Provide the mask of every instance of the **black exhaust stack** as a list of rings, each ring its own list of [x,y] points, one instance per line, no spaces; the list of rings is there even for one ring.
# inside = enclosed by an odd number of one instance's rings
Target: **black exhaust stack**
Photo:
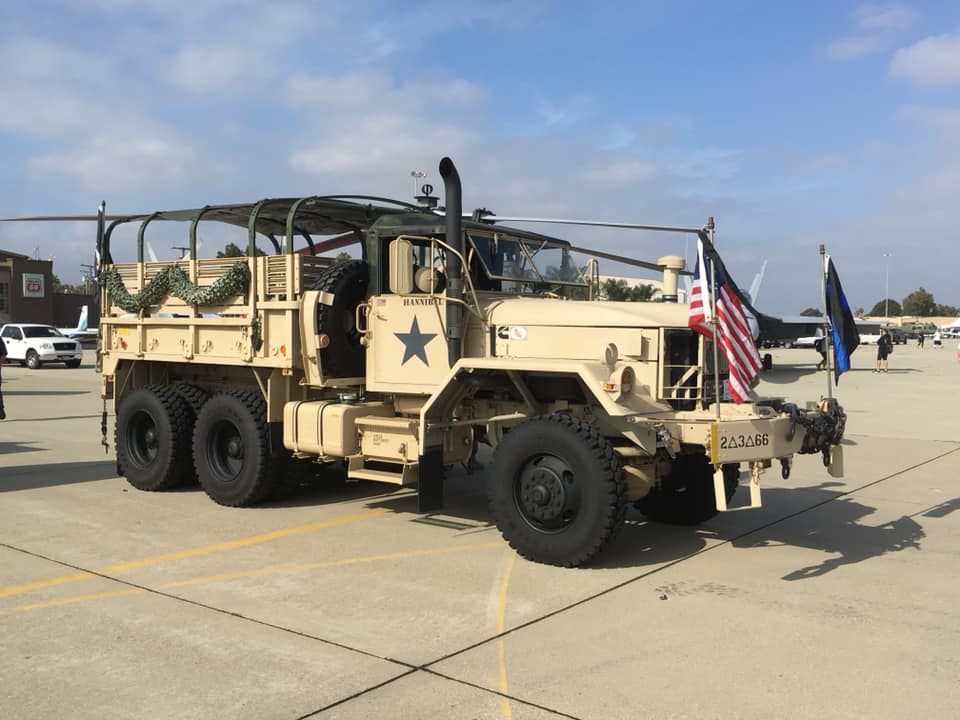
[[[447,289],[446,320],[449,363],[452,368],[461,356],[463,307],[461,303],[463,292],[463,267],[459,256],[449,254],[446,265],[447,279]],[[445,185],[446,242],[463,256],[464,252],[464,242],[462,224],[462,210],[461,181],[457,170],[452,160],[448,157],[444,157],[439,164],[439,171]]]

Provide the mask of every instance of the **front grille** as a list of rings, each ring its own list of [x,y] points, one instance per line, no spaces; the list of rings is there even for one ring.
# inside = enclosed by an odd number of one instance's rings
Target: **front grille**
[[[74,343],[62,343],[54,343],[54,349],[58,351],[74,351],[76,347]]]

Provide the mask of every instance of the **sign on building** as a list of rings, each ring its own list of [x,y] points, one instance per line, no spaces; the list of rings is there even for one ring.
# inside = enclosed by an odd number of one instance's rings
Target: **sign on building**
[[[42,298],[45,296],[44,291],[44,275],[41,273],[23,273],[23,298]]]

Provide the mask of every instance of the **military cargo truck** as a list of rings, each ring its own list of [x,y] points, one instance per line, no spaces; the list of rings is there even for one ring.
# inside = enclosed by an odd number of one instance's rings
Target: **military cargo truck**
[[[836,473],[845,415],[832,398],[800,408],[776,398],[736,405],[724,400],[725,362],[708,341],[687,328],[687,306],[671,302],[623,303],[598,299],[595,273],[577,266],[568,241],[500,225],[483,212],[463,217],[460,180],[453,162],[444,157],[439,167],[445,188],[445,212],[381,198],[333,196],[278,199],[117,218],[99,225],[102,395],[115,403],[117,470],[137,489],[161,491],[195,479],[215,502],[232,507],[262,502],[285,480],[295,459],[341,465],[347,477],[416,488],[421,513],[441,507],[445,467],[474,461],[480,443],[494,448],[484,479],[491,515],[508,543],[534,561],[569,566],[584,564],[610,541],[631,501],[653,520],[696,524],[726,509],[744,468],[749,476],[751,505],[759,505],[759,473],[777,460],[785,476],[795,453],[819,453]],[[247,229],[246,257],[196,259],[198,224],[212,221]],[[145,234],[162,221],[185,224],[189,252],[183,260],[144,262]],[[137,262],[113,262],[110,239],[123,223],[137,223]],[[333,238],[358,240],[363,259],[338,261],[315,254]],[[654,264],[664,272],[665,296],[675,295],[682,259],[669,256]],[[258,253],[257,242],[272,244],[273,254]]]

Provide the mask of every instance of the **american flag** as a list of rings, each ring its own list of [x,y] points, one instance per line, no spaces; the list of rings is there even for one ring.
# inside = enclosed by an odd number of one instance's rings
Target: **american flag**
[[[722,263],[714,250],[705,251],[702,237],[698,242],[698,258],[691,290],[688,327],[710,339],[714,339],[714,327],[719,328],[719,345],[726,357],[729,370],[729,394],[736,403],[743,402],[749,398],[750,385],[762,366],[748,323],[735,286],[726,273]],[[716,308],[712,307],[709,282],[711,274],[715,274],[716,290]],[[716,318],[714,323],[714,309]]]

